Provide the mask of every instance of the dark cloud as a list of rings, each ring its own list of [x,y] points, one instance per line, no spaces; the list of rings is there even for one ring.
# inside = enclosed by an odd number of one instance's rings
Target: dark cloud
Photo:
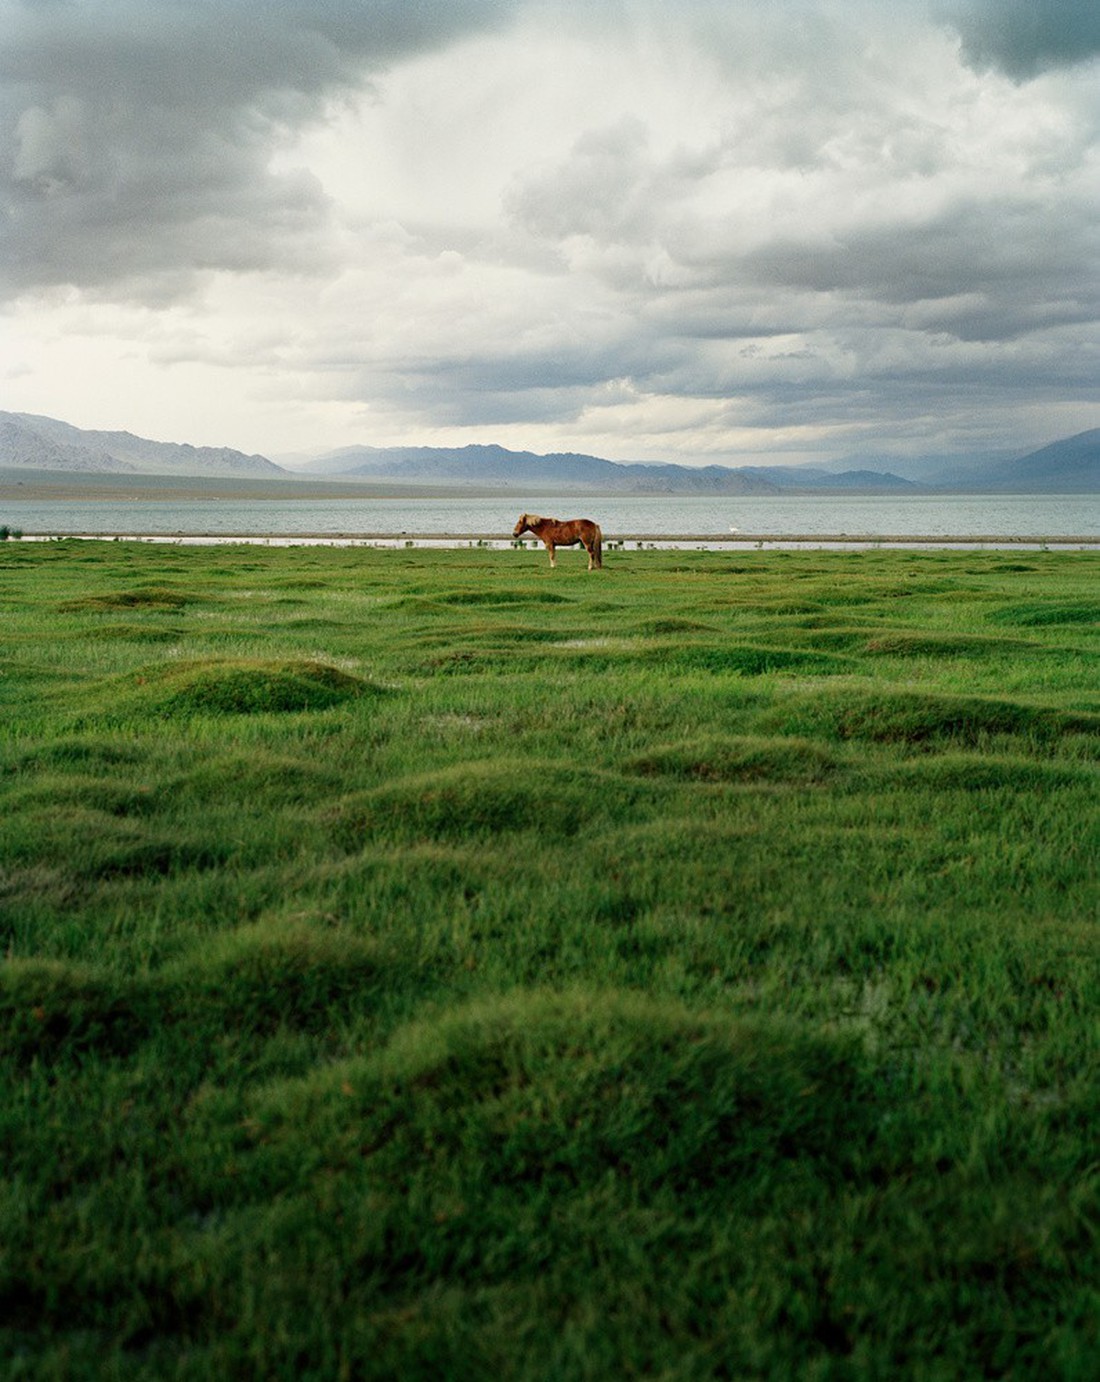
[[[841,302],[878,304],[881,316],[905,321],[914,329],[952,334],[969,340],[1010,340],[1039,329],[1096,319],[1100,312],[1100,287],[1094,274],[1081,271],[1100,262],[1100,233],[1084,206],[1068,206],[1060,219],[1028,201],[1003,198],[954,207],[925,222],[874,227],[854,227],[842,238],[822,244],[775,241],[745,257],[737,271],[755,283],[828,295]]]
[[[1100,55],[1100,7],[1092,0],[947,0],[941,11],[944,17],[958,29],[968,60],[979,68],[996,67],[1017,80],[1030,79],[1045,70],[1089,61]]]
[[[3,207],[0,282],[7,293],[61,284],[147,299],[174,295],[205,269],[323,268],[326,199],[310,177],[272,172],[271,157],[287,133],[323,112],[326,100],[364,85],[373,71],[501,20],[510,0],[221,0],[40,3],[0,0],[0,197]]]

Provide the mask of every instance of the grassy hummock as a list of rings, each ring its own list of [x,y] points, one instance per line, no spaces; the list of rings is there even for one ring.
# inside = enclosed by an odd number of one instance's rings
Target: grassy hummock
[[[582,553],[563,552],[555,572],[533,551],[215,547],[60,541],[0,551],[0,1165],[0,1359],[11,1378],[1092,1378],[1100,1351],[1100,998],[1097,795],[1100,776],[1100,562],[1077,552],[615,552],[590,576]]]

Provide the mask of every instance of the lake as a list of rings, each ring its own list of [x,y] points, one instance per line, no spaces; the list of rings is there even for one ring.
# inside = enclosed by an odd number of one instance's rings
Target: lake
[[[1100,544],[1100,495],[1021,496],[1017,495],[698,497],[572,497],[538,498],[537,511],[565,517],[588,515],[602,524],[606,541],[690,542],[728,545],[796,538],[830,539],[840,543],[884,539],[1036,541],[1078,539],[1090,546]],[[16,500],[0,493],[0,522],[31,536],[119,535],[169,539],[209,538],[368,540],[392,543],[428,541],[450,545],[480,540],[506,544],[523,502],[513,497],[202,499],[154,499],[145,494],[114,493],[100,497]]]

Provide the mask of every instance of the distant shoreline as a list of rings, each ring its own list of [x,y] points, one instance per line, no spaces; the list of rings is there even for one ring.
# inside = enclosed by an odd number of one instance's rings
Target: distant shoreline
[[[205,500],[292,501],[315,499],[470,499],[513,500],[521,507],[529,500],[549,497],[582,501],[625,501],[639,499],[664,499],[672,502],[709,498],[719,503],[749,499],[820,498],[929,499],[958,497],[993,498],[1022,497],[1043,500],[1069,497],[1069,491],[1035,492],[915,487],[901,494],[889,489],[855,486],[848,488],[785,487],[774,494],[728,491],[621,490],[603,487],[579,488],[543,483],[514,487],[481,485],[403,484],[397,481],[233,476],[180,476],[140,473],[53,471],[0,466],[0,501],[5,498],[31,502],[70,501],[201,501]],[[1096,498],[1095,492],[1086,492],[1086,497]]]
[[[122,500],[145,502],[154,499],[182,501],[225,500],[385,499],[436,498],[501,498],[501,490],[484,487],[429,487],[388,482],[371,482],[282,479],[219,476],[203,477],[179,477],[143,474],[121,475],[115,472],[74,472],[27,470],[0,467],[0,496],[28,502]],[[516,492],[517,503],[527,494],[549,494],[558,492],[544,489]]]

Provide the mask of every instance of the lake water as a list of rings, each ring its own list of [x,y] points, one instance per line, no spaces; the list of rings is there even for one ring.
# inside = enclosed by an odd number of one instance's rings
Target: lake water
[[[730,544],[798,537],[838,541],[919,538],[943,541],[973,539],[1034,540],[1082,539],[1087,545],[1100,545],[1100,496],[900,496],[600,498],[575,496],[537,499],[538,511],[566,517],[585,515],[600,521],[607,541],[690,541]],[[124,535],[166,539],[231,538],[286,540],[298,538],[457,543],[480,540],[507,543],[521,506],[515,498],[327,498],[159,500],[113,494],[100,499],[20,501],[0,494],[0,521],[31,535]]]

